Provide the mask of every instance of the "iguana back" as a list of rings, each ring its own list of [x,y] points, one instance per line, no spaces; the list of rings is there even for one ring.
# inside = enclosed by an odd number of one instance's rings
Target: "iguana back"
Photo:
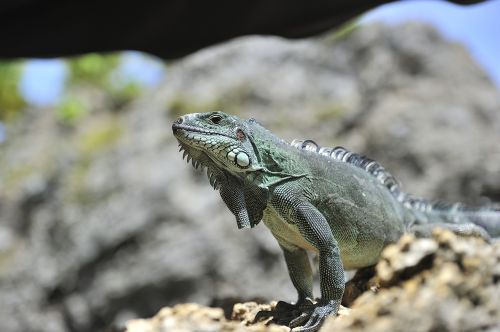
[[[295,139],[289,144],[298,149],[319,154],[327,158],[330,158],[340,162],[344,162],[360,168],[377,179],[380,183],[386,187],[395,199],[415,214],[416,222],[420,224],[431,223],[440,223],[463,224],[471,223],[480,226],[485,230],[489,237],[500,237],[500,208],[492,206],[490,207],[474,207],[466,206],[461,203],[433,202],[426,199],[415,197],[403,191],[400,184],[393,175],[389,172],[379,163],[367,157],[348,150],[343,147],[339,146],[331,148],[327,147],[322,147],[312,140],[301,140]]]

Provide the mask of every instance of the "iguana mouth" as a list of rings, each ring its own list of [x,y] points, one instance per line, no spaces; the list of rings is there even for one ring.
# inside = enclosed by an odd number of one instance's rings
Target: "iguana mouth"
[[[177,130],[182,130],[190,132],[195,132],[204,134],[209,135],[216,135],[228,137],[232,139],[236,139],[235,137],[227,134],[212,130],[207,130],[192,126],[177,123],[173,123],[172,126],[173,133],[176,134]]]
[[[214,132],[210,131],[187,125],[185,125],[177,123],[173,123],[172,126],[172,128],[174,132],[179,129],[184,130],[203,133],[209,134],[211,134]]]

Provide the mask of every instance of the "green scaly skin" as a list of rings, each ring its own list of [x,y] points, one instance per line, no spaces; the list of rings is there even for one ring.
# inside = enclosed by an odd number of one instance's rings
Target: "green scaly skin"
[[[317,153],[294,147],[275,136],[254,120],[245,120],[220,112],[185,114],[171,126],[188,160],[192,158],[194,167],[206,167],[210,182],[214,188],[219,190],[222,198],[235,217],[239,228],[255,227],[262,219],[282,248],[291,280],[298,293],[296,305],[280,302],[275,311],[259,313],[260,317],[272,315],[277,322],[288,325],[296,331],[305,332],[317,331],[326,317],[331,314],[337,314],[344,290],[344,271],[370,266],[376,264],[384,247],[398,240],[403,233],[415,231],[423,236],[430,232],[428,227],[434,220],[441,225],[453,221],[449,228],[460,234],[488,236],[484,228],[475,225],[460,212],[436,211],[417,209],[409,204],[404,204],[376,177],[361,167],[329,158]],[[319,267],[321,296],[318,302],[312,302],[312,273],[307,251],[319,254]],[[500,234],[500,214],[489,211],[495,220],[488,223],[495,236]]]

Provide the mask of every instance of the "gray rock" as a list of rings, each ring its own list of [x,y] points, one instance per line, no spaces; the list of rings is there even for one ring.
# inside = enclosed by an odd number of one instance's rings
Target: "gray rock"
[[[351,313],[341,319],[328,318],[321,331],[474,331],[498,331],[500,327],[500,285],[498,281],[500,270],[500,243],[488,244],[477,238],[460,238],[448,231],[436,230],[430,239],[416,239],[411,236],[405,236],[399,242],[388,247],[383,251],[381,260],[376,266],[377,273],[374,278],[383,287],[375,292],[365,292],[353,303]]]

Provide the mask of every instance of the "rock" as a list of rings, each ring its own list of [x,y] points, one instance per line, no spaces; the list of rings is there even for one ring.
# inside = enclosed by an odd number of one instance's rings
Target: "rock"
[[[268,325],[262,322],[251,324],[256,313],[260,310],[267,310],[272,307],[269,305],[259,305],[254,302],[247,303],[239,303],[235,305],[231,321],[225,318],[223,310],[219,308],[214,308],[204,307],[197,304],[183,304],[177,305],[171,308],[167,307],[160,310],[160,312],[150,319],[133,320],[126,323],[126,332],[168,332],[172,331],[185,332],[190,332],[194,331],[201,332],[235,331],[240,332],[289,332],[289,328],[272,324]]]
[[[418,241],[415,241],[413,235],[404,235],[397,244],[388,246],[384,251],[380,261],[377,265],[376,269],[378,278],[381,285],[389,285],[407,278],[412,275],[414,269],[420,269],[430,264],[438,248],[438,244],[430,239],[422,239]],[[401,251],[406,254],[401,255]]]
[[[255,302],[235,303],[230,319],[225,318],[223,310],[219,308],[214,308],[206,307],[196,304],[180,304],[173,307],[167,307],[163,308],[153,317],[149,319],[137,319],[126,322],[125,332],[168,332],[172,331],[181,332],[216,332],[221,331],[228,332],[232,331],[239,332],[289,332],[290,328],[273,324],[269,320],[253,323],[256,314],[261,310],[269,310],[274,308],[276,302],[269,304],[258,304]],[[342,308],[339,314],[341,318],[349,314],[346,308]]]
[[[258,312],[262,310],[271,310],[275,308],[276,302],[272,303],[268,305],[266,304],[259,304],[255,302],[247,302],[245,303],[236,303],[233,307],[231,318],[233,320],[240,321],[247,325],[251,324],[254,320]],[[263,323],[265,324],[271,320],[264,320]]]
[[[375,292],[364,292],[352,305],[350,315],[341,319],[329,318],[321,331],[476,331],[498,331],[500,327],[500,242],[490,245],[477,238],[461,238],[448,231],[436,230],[432,239],[419,239],[409,236],[404,237],[396,244],[385,249],[382,260],[377,264],[375,278],[382,288]]]
[[[500,199],[500,100],[498,91],[461,46],[444,40],[431,28],[420,25],[409,25],[393,28],[378,26],[360,27],[339,40],[327,35],[316,39],[292,41],[269,37],[247,37],[200,52],[170,65],[165,83],[155,91],[148,91],[129,106],[107,110],[112,104],[107,96],[91,97],[89,114],[71,126],[61,124],[52,110],[28,110],[25,117],[7,125],[7,140],[0,147],[0,239],[0,327],[1,331],[79,332],[101,330],[112,324],[118,325],[135,317],[150,317],[164,306],[190,302],[208,305],[216,299],[235,298],[249,300],[257,297],[293,301],[296,296],[288,277],[280,249],[262,224],[252,231],[238,231],[233,218],[203,174],[197,173],[183,163],[170,129],[172,122],[179,114],[219,109],[248,118],[253,116],[284,139],[313,138],[323,145],[343,145],[378,160],[398,178],[409,192],[428,197],[479,203]],[[425,249],[409,262],[401,262],[402,268],[427,256]],[[396,283],[399,274],[390,269],[384,280]]]

